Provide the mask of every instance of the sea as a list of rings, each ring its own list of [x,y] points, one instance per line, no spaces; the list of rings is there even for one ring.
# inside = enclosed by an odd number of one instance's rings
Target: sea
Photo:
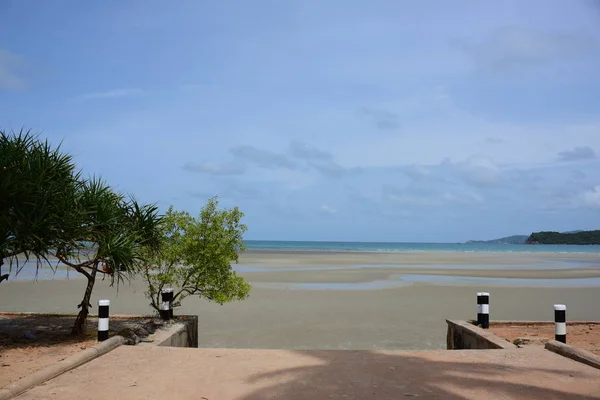
[[[347,242],[325,241],[289,241],[267,240],[246,240],[246,250],[279,251],[349,252],[469,252],[501,252],[550,253],[595,253],[600,254],[600,245],[540,245],[518,244],[474,243],[427,243],[381,242]]]

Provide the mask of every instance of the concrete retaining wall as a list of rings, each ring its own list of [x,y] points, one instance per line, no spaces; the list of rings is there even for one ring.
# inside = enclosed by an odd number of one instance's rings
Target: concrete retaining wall
[[[466,321],[446,320],[448,326],[447,335],[447,349],[451,350],[466,349],[516,349],[517,346],[503,339],[498,337],[487,330],[482,329]]]
[[[490,327],[497,326],[509,325],[514,326],[547,326],[549,325],[554,326],[555,322],[553,321],[535,321],[519,320],[515,321],[511,320],[495,320],[490,322]],[[599,321],[573,320],[566,321],[569,326],[582,325],[600,325]]]
[[[580,349],[574,347],[554,340],[550,340],[545,344],[545,348],[550,351],[579,362],[586,364],[595,368],[600,369],[600,357],[588,351]]]
[[[137,345],[141,346],[157,346],[197,348],[198,346],[198,316],[186,315],[188,316],[180,316],[172,323],[168,326],[161,328],[147,338],[147,340]]]

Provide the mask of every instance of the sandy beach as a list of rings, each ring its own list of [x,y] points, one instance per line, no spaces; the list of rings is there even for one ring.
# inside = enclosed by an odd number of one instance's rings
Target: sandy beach
[[[600,267],[600,253],[563,253],[541,252],[494,252],[422,251],[366,252],[358,252],[346,251],[342,252],[328,251],[290,251],[250,250],[241,254],[240,264],[261,264],[273,266],[298,265],[325,265],[329,266],[342,265],[372,264],[381,265],[479,265],[514,265],[525,264],[538,265],[542,263],[565,262],[574,261],[595,263]]]
[[[497,320],[553,320],[553,303],[565,303],[568,308],[568,320],[600,320],[600,256],[595,254],[513,253],[452,253],[430,252],[393,253],[267,252],[254,251],[243,254],[236,269],[254,285],[249,300],[220,306],[196,299],[186,299],[176,313],[200,315],[199,342],[202,347],[317,349],[445,349],[445,318],[470,319],[476,315],[475,297],[477,291],[489,291],[491,295],[491,318]],[[2,284],[0,288],[1,311],[74,313],[84,290],[84,283],[71,272],[70,279],[59,278],[43,280],[19,279]],[[92,299],[107,298],[111,300],[111,314],[149,314],[151,310],[144,295],[144,282],[137,280],[117,288],[110,288],[107,281],[98,281]],[[22,277],[29,273],[24,268]]]

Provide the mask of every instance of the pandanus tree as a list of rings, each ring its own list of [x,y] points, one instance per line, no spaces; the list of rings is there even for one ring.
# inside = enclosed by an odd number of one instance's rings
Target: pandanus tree
[[[110,277],[112,283],[118,283],[129,278],[138,270],[143,254],[154,254],[160,246],[159,230],[160,218],[155,205],[141,205],[135,200],[115,192],[101,180],[93,178],[84,182],[75,195],[72,209],[63,222],[64,236],[69,239],[62,242],[56,251],[56,257],[63,263],[84,276],[87,280],[82,302],[78,305],[80,309],[72,330],[73,335],[83,333],[85,329],[85,324],[91,305],[90,301],[94,285],[98,276],[103,275]]]
[[[19,270],[18,257],[36,258],[38,267],[44,263],[51,267],[48,257],[53,256],[87,278],[86,288],[72,332],[76,334],[83,332],[89,311],[92,292],[98,274],[108,275],[113,283],[128,278],[136,271],[142,255],[154,254],[160,244],[159,229],[160,218],[154,205],[141,205],[133,199],[114,192],[107,184],[96,178],[84,180],[76,170],[71,156],[28,132],[10,133],[0,132],[0,268],[7,259],[11,268],[15,259]],[[0,281],[8,279],[9,274],[0,272]]]
[[[70,212],[75,195],[81,185],[71,156],[62,152],[59,146],[53,148],[47,141],[43,141],[28,131],[21,131],[17,133],[7,133],[0,130],[0,282],[9,278],[13,263],[17,261],[17,274],[20,267],[17,257],[34,258],[38,267],[48,260],[48,256],[64,238],[62,223],[65,215]],[[2,267],[7,261],[9,267],[2,272]]]

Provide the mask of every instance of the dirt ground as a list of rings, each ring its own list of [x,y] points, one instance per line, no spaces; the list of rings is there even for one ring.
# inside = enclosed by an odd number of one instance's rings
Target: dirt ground
[[[70,336],[70,330],[73,325],[75,318],[70,316],[44,315],[29,315],[0,313],[0,388],[45,367],[62,360],[97,343],[97,319],[88,317],[86,334],[76,337]],[[136,319],[129,318],[125,319],[111,318],[111,332],[119,330]]]
[[[543,346],[549,340],[554,339],[554,323],[527,325],[513,324],[494,324],[490,326],[491,332],[498,336],[516,344],[521,347],[530,346]],[[567,344],[582,349],[589,351],[600,356],[600,323],[567,323]]]

